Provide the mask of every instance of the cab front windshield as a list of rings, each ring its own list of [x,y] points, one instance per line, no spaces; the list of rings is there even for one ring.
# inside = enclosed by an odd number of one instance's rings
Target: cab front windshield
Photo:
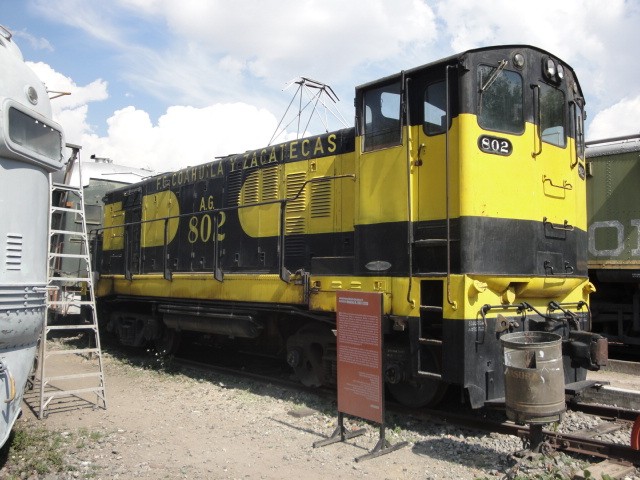
[[[520,73],[504,69],[506,62],[502,61],[497,65],[479,65],[477,72],[477,85],[479,94],[478,107],[478,123],[483,129],[514,134],[523,134],[525,126],[523,78]],[[536,86],[539,90],[537,105],[534,117],[539,124],[542,142],[565,148],[566,144],[565,106],[566,102],[564,91],[543,82]]]
[[[523,95],[523,79],[517,72],[503,70],[503,63],[498,66],[479,65],[478,70],[479,104],[478,109],[478,123],[484,129],[516,134],[521,134],[524,130]]]

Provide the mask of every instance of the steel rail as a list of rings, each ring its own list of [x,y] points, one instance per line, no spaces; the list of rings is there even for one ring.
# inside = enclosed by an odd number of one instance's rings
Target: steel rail
[[[594,439],[575,433],[558,433],[543,429],[543,438],[547,445],[554,449],[604,458],[609,458],[629,462],[640,467],[640,451],[634,449],[629,445],[616,444]],[[441,421],[463,427],[515,436],[526,439],[529,435],[530,431],[529,426],[517,425],[511,422],[499,422],[492,420],[484,419],[474,415],[450,413],[437,410],[424,410],[412,412],[412,416],[424,420],[433,416],[438,416]]]

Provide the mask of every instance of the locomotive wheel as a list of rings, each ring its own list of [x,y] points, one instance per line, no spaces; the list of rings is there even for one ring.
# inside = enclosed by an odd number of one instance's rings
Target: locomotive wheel
[[[154,346],[157,352],[161,355],[169,355],[173,354],[177,352],[179,348],[181,340],[181,333],[173,329],[164,327],[162,333],[159,337],[154,340]]]
[[[389,391],[398,402],[405,406],[412,408],[416,408],[428,406],[435,406],[440,403],[446,393],[448,385],[440,380],[432,379],[422,379],[418,380],[405,380],[395,384],[388,384]],[[423,350],[423,356],[422,361],[424,370],[437,373],[441,372],[441,363],[439,351],[429,348]]]
[[[329,328],[325,326],[317,324],[308,324],[301,328],[293,335],[288,338],[287,343],[287,362],[293,370],[296,377],[303,385],[316,387],[327,383],[324,358],[326,350],[335,344],[335,338]]]

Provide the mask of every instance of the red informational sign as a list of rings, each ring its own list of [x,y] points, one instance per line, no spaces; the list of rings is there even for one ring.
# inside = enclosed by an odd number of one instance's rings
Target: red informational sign
[[[337,347],[338,411],[383,424],[384,414],[382,364],[382,293],[345,291],[337,293]]]

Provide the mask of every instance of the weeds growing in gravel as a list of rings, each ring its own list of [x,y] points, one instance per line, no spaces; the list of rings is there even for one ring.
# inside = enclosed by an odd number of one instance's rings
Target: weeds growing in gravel
[[[74,478],[92,478],[96,473],[88,468],[84,471],[79,471],[76,465],[70,460],[74,458],[68,454],[72,450],[81,450],[100,440],[103,436],[102,432],[90,431],[86,429],[80,429],[77,434],[53,431],[26,423],[17,423],[10,438],[0,452],[0,478],[8,480],[16,480],[41,476],[55,478],[64,473],[73,472]]]
[[[510,468],[506,472],[502,479],[505,480],[568,480],[575,478],[576,474],[581,474],[583,478],[594,480],[613,480],[607,475],[603,475],[602,479],[593,477],[588,468],[588,462],[576,459],[561,452],[555,452],[549,456],[545,456],[538,453],[525,457],[519,460]],[[489,477],[481,477],[474,480],[489,480]]]
[[[64,452],[67,441],[60,433],[51,432],[41,427],[32,427],[24,425],[17,425],[10,439],[2,450],[2,457],[0,461],[0,465],[4,465],[0,472],[0,476],[11,480],[24,478],[35,473],[39,475],[50,473],[58,473],[73,470],[65,465]]]
[[[154,349],[147,349],[147,354],[150,360],[144,363],[147,365],[142,365],[148,368],[153,369],[163,373],[171,374],[175,374],[180,369],[175,364],[174,359],[174,355],[167,354],[166,351],[158,351]]]

